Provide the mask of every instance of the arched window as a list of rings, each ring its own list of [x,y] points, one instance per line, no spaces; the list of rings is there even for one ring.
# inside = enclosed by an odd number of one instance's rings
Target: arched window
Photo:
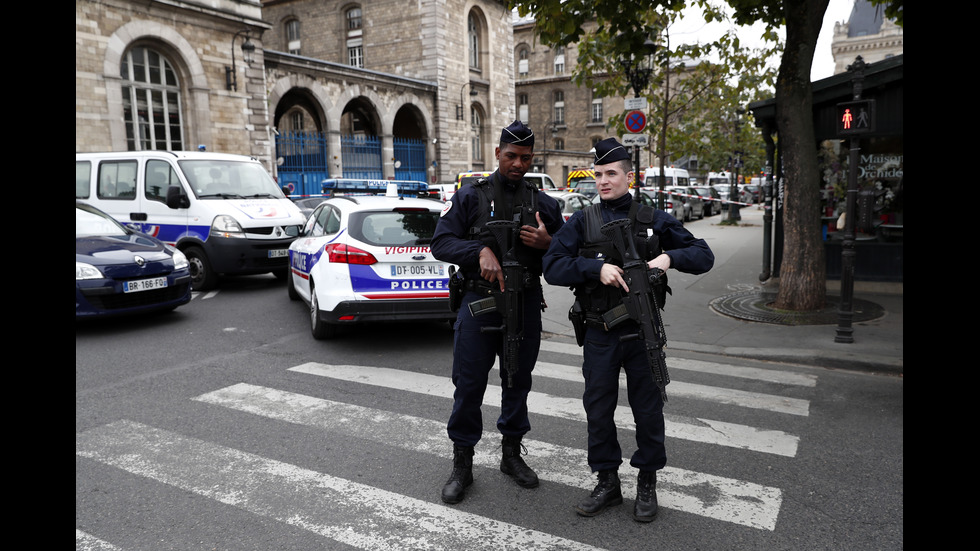
[[[360,7],[353,7],[346,11],[346,38],[347,59],[348,65],[360,68],[364,67],[363,37],[362,20],[362,11]]]
[[[519,48],[518,57],[518,76],[523,78],[528,76],[529,70],[529,49],[523,46]]]
[[[482,153],[482,119],[479,111],[475,106],[471,106],[471,133],[472,155],[473,161],[478,162],[482,162],[483,158]]]
[[[300,37],[300,24],[299,20],[293,19],[285,23],[285,33],[287,42],[286,47],[288,53],[299,55],[301,50]]]
[[[480,69],[480,36],[479,25],[476,17],[471,13],[468,18],[468,32],[469,54],[469,65],[471,69]]]
[[[170,63],[159,53],[147,47],[137,46],[129,50],[123,58],[121,68],[123,110],[128,150],[184,150],[182,125],[180,88],[176,73]]]

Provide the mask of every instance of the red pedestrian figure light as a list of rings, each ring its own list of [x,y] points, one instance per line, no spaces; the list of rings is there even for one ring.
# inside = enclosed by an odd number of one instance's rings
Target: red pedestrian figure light
[[[851,113],[850,109],[845,109],[842,119],[843,124],[845,129],[851,129],[851,123],[853,119],[853,115]]]

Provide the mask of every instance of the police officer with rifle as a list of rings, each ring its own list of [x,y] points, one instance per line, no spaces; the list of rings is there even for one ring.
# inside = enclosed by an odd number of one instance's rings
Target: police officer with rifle
[[[620,370],[626,373],[628,399],[636,422],[635,433],[637,448],[630,458],[630,465],[639,470],[633,517],[638,522],[651,522],[657,513],[656,472],[666,465],[664,410],[668,378],[663,347],[666,342],[661,314],[668,291],[666,271],[671,268],[696,275],[709,271],[715,259],[705,240],[696,238],[669,214],[635,200],[628,189],[633,171],[626,148],[612,137],[595,145],[595,173],[600,202],[575,213],[555,236],[543,260],[544,277],[549,284],[573,287],[576,299],[569,313],[579,343],[583,348],[585,389],[583,399],[588,428],[588,464],[599,480],[593,492],[575,508],[579,515],[589,517],[623,501],[618,471],[623,459],[614,418],[619,392]]]
[[[521,456],[523,435],[530,430],[526,400],[531,387],[531,373],[538,355],[544,302],[541,286],[541,259],[563,221],[557,201],[523,179],[533,159],[534,136],[530,129],[518,120],[503,130],[495,154],[499,167],[491,176],[460,188],[444,208],[430,247],[435,258],[461,267],[450,278],[450,307],[459,311],[455,329],[452,380],[455,386],[453,407],[446,430],[453,444],[453,469],[441,492],[445,503],[460,503],[467,487],[473,483],[472,464],[474,449],[482,436],[483,426],[481,407],[495,359],[499,356],[501,368],[501,411],[496,425],[502,436],[501,471],[511,476],[521,487],[532,488],[539,485],[538,477]]]

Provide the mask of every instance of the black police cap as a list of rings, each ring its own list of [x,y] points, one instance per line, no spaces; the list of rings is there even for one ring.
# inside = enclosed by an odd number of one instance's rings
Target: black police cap
[[[629,155],[625,147],[614,138],[608,138],[596,143],[594,148],[595,152],[595,165],[604,165],[623,160],[629,160]]]
[[[519,120],[515,120],[512,124],[502,130],[500,138],[500,143],[508,143],[523,146],[533,147],[534,143],[534,137],[533,133],[529,127]]]

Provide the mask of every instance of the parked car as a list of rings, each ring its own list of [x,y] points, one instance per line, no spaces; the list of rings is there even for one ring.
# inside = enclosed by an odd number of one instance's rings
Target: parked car
[[[322,196],[306,197],[296,196],[298,197],[289,197],[300,209],[305,219],[308,218],[316,206],[317,206],[327,198]]]
[[[568,191],[577,191],[577,182],[584,179],[589,179],[594,181],[595,175],[594,170],[587,168],[582,168],[578,169],[574,169],[570,171],[566,181],[566,187]]]
[[[562,190],[565,188],[559,188],[548,174],[529,172],[524,175],[524,179],[528,182],[536,186],[539,190],[548,191],[555,191]]]
[[[740,187],[740,202],[751,204],[761,203],[761,186],[756,184],[746,184]]]
[[[694,188],[703,201],[704,207],[703,211],[705,216],[710,216],[721,212],[721,196],[717,189],[711,186],[694,186]]]
[[[191,276],[187,257],[181,252],[157,239],[124,226],[106,213],[84,202],[76,201],[76,320],[157,311],[168,311],[191,301]]]
[[[457,315],[448,308],[448,277],[451,264],[434,259],[429,244],[443,207],[442,203],[430,199],[348,195],[331,198],[319,205],[310,216],[300,235],[289,248],[288,297],[293,300],[303,300],[309,305],[312,336],[318,340],[334,337],[339,327],[380,321],[431,320],[454,321]]]
[[[558,203],[564,219],[566,221],[570,218],[573,213],[587,206],[592,203],[591,199],[583,194],[563,191],[546,192],[556,199]]]
[[[704,204],[701,198],[693,187],[681,186],[671,186],[666,188],[670,192],[677,195],[680,200],[684,202],[685,208],[685,221],[689,221],[695,218],[700,219],[704,218]]]

